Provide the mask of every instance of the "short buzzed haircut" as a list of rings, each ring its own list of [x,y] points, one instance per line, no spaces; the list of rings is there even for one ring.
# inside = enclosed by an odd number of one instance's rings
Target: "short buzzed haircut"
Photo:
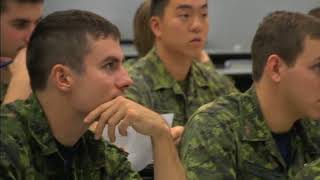
[[[292,66],[294,65],[299,54],[303,52],[304,48],[305,39],[309,37],[313,39],[320,39],[320,22],[317,18],[304,14],[295,12],[281,11],[275,11],[264,18],[262,22],[259,26],[253,39],[251,47],[251,51],[253,62],[253,72],[252,76],[253,80],[257,82],[261,79],[267,60],[270,55],[275,54],[279,55],[288,66]]]
[[[316,7],[318,8],[314,8],[309,11],[308,14],[315,17],[320,18],[320,7]]]
[[[27,67],[30,79],[31,87],[33,91],[38,90],[42,90],[46,88],[47,82],[52,68],[57,64],[62,64],[67,66],[78,73],[82,73],[84,69],[83,66],[84,57],[91,51],[91,46],[93,42],[100,39],[111,38],[118,41],[120,40],[120,33],[117,27],[104,18],[91,12],[80,10],[68,10],[66,11],[59,11],[49,15],[39,22],[32,34],[27,49]]]
[[[19,4],[33,4],[42,3],[45,1],[43,0],[0,0],[0,14],[1,14],[6,11],[7,7],[7,3],[9,2],[13,2]]]
[[[151,12],[151,16],[154,16],[163,17],[165,9],[169,3],[171,1],[169,0],[151,0],[151,7],[150,5]]]

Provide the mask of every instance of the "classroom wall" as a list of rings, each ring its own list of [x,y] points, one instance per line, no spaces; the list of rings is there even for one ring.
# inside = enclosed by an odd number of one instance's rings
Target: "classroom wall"
[[[312,8],[320,6],[320,0],[208,0],[209,4],[210,31],[209,32],[207,47],[211,52],[220,53],[228,53],[249,52],[251,41],[258,24],[262,19],[266,15],[270,12],[276,10],[289,10],[303,12],[307,12]],[[132,39],[132,23],[135,10],[143,0],[47,0],[45,3],[45,13],[47,14],[57,10],[74,9],[81,9],[93,11],[105,17],[118,26],[122,35],[122,39]]]

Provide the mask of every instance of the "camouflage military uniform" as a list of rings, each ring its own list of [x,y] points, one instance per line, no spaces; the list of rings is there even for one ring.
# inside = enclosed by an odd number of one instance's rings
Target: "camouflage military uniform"
[[[135,63],[135,61],[136,63],[138,59],[134,58],[129,58],[131,59],[126,59],[123,64],[123,66],[127,69],[131,68],[131,65],[132,67]]]
[[[169,73],[165,68],[164,65],[157,55],[155,49],[152,49],[146,56],[140,59],[132,66],[128,70],[131,77],[134,81],[134,84],[127,89],[126,96],[131,99],[161,114],[168,113],[174,113],[173,126],[178,125],[184,125],[195,110],[202,105],[211,101],[217,97],[228,94],[232,92],[237,91],[234,87],[233,83],[227,78],[217,73],[215,69],[211,67],[211,71],[206,66],[210,66],[194,61],[190,69],[186,86],[186,94],[183,90],[180,85]]]
[[[295,178],[292,179],[297,180],[320,180],[320,159],[318,159],[318,160],[314,162],[309,164],[304,168],[298,174]]]
[[[92,132],[86,132],[77,144],[77,148],[74,152],[74,156],[71,170],[66,170],[65,161],[59,150],[57,143],[53,136],[43,112],[34,96],[25,101],[18,101],[1,107],[0,124],[0,179],[6,180],[13,179],[22,180],[20,179],[31,180],[60,180],[69,179],[84,180],[99,180],[103,179],[107,180],[140,179],[139,175],[135,172],[131,170],[130,165],[123,153],[113,145],[103,143],[102,141],[96,141]]]
[[[1,105],[4,99],[4,97],[7,91],[8,85],[9,84],[7,84],[0,82],[0,103]]]
[[[296,123],[290,132],[291,138],[291,163],[288,168],[276,144],[272,134],[265,122],[258,104],[254,87],[242,94],[234,94],[218,99],[214,102],[201,107],[192,117],[187,124],[182,140],[180,150],[180,156],[190,180],[225,179],[253,180],[260,179],[270,179],[278,180],[287,179],[294,176],[305,164],[314,160],[320,156],[320,121],[301,120]]]

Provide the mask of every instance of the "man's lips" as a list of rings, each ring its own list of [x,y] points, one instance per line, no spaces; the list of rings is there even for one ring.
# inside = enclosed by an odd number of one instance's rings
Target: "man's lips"
[[[195,38],[190,41],[191,42],[199,43],[202,42],[202,39],[200,38]]]

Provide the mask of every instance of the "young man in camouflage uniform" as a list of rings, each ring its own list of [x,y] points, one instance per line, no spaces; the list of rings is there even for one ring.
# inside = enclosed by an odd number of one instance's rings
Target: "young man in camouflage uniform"
[[[266,16],[257,31],[252,43],[253,75],[254,85],[247,92],[240,94],[234,94],[218,99],[214,102],[201,107],[193,116],[186,126],[186,130],[182,138],[180,156],[190,180],[221,179],[241,179],[245,180],[266,179],[288,179],[294,175],[307,163],[320,157],[320,122],[310,119],[320,119],[320,21],[310,16],[298,13],[279,11]]]
[[[194,111],[202,105],[211,101],[217,97],[235,91],[233,84],[229,79],[220,75],[213,69],[209,70],[206,65],[194,60],[199,56],[203,49],[207,38],[208,28],[208,9],[207,0],[152,0],[151,5],[151,16],[150,25],[155,37],[155,47],[144,57],[138,60],[129,70],[129,74],[135,82],[126,93],[127,97],[159,113],[164,114],[170,113],[174,115],[173,122],[173,126],[178,127],[172,129],[177,143],[183,131],[183,127]]]
[[[0,132],[0,179],[78,179],[82,180],[109,179],[140,179],[137,173],[131,170],[130,165],[123,152],[114,146],[99,139],[106,124],[108,124],[109,136],[111,141],[115,141],[115,130],[119,130],[120,134],[127,135],[126,129],[130,126],[140,133],[151,137],[153,144],[155,168],[155,179],[184,179],[184,171],[178,157],[168,126],[160,115],[145,108],[140,105],[121,96],[125,88],[129,86],[132,82],[122,65],[123,54],[119,42],[119,31],[115,26],[100,16],[89,12],[77,10],[70,10],[53,13],[41,21],[34,31],[29,43],[27,53],[27,66],[34,95],[25,101],[18,101],[1,107]],[[94,121],[98,122],[95,134],[87,129]]]
[[[43,14],[43,4],[44,0],[0,0],[0,34],[1,32],[0,44],[0,104],[2,104],[3,100],[9,101],[26,98],[30,95],[31,90],[29,85],[29,81],[25,64],[25,48],[29,40],[30,35]]]

